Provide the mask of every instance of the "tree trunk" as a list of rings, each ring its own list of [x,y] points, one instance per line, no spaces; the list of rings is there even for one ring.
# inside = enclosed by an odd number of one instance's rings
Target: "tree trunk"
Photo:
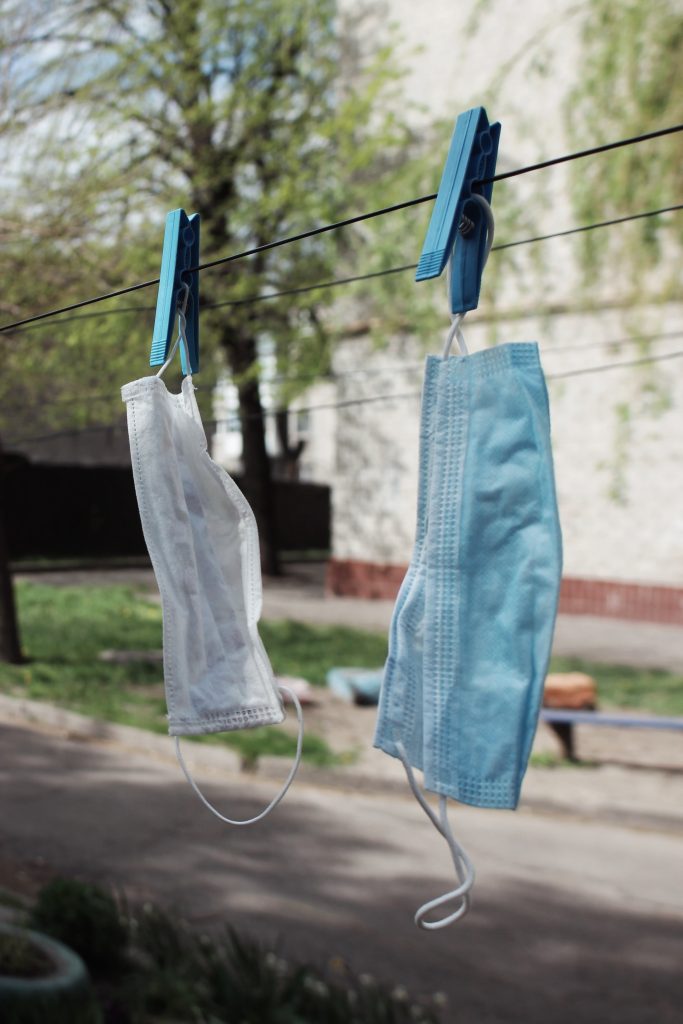
[[[2,447],[0,442],[0,661],[19,665],[23,660],[20,643],[13,587],[9,566],[9,556],[6,543],[4,523],[4,507],[2,501],[2,496],[6,490],[6,472]]]
[[[255,514],[259,532],[262,571],[268,575],[280,575],[281,569],[276,539],[274,491],[270,458],[267,453],[265,435],[265,419],[260,397],[258,381],[247,377],[247,371],[251,369],[257,357],[255,338],[236,338],[227,327],[222,343],[237,384],[243,447],[243,471],[242,484],[245,495]]]
[[[299,461],[305,445],[305,441],[299,440],[293,447],[289,441],[289,410],[285,408],[277,411],[275,416],[277,433],[286,474],[286,478],[290,480],[299,480]]]

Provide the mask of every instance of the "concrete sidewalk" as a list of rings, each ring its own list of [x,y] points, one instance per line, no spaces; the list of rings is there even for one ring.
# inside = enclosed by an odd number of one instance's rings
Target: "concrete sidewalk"
[[[553,646],[555,656],[578,658],[617,665],[662,669],[683,674],[683,627],[592,616],[558,615]],[[263,617],[267,619],[288,618],[313,624],[340,625],[380,632],[388,631],[394,605],[392,601],[333,596],[325,593],[322,581],[311,574],[300,574],[287,579],[265,579],[264,585]]]
[[[551,768],[530,766],[525,777],[520,806],[523,810],[577,820],[593,820],[683,835],[683,755],[674,769],[654,769],[642,764],[610,762]],[[45,703],[0,695],[0,722],[78,743],[97,744],[177,765],[173,742],[168,736],[94,719]],[[401,763],[372,747],[375,714],[373,708],[349,708],[340,702],[339,715],[355,717],[357,758],[351,763],[322,768],[302,763],[296,782],[324,789],[412,800]],[[217,779],[271,780],[275,787],[284,779],[290,766],[287,758],[261,757],[255,770],[242,771],[239,753],[223,746],[192,743],[188,740],[183,743],[184,757],[193,772]],[[554,742],[544,726],[539,727],[533,751],[544,752]],[[315,707],[304,711],[305,723],[315,732]],[[293,733],[297,730],[292,713],[284,726]],[[663,762],[676,760],[674,754],[661,756]]]
[[[78,742],[26,727],[0,725],[3,755],[0,767],[0,858],[20,890],[27,873],[40,872],[43,879],[56,873],[116,886],[134,905],[153,899],[188,921],[198,933],[231,927],[254,935],[292,961],[345,963],[392,986],[401,984],[413,995],[444,993],[443,1024],[673,1024],[680,1020],[683,901],[680,885],[681,837],[650,828],[633,828],[596,816],[591,821],[522,810],[518,813],[454,807],[451,823],[477,868],[472,910],[463,922],[437,933],[417,931],[412,918],[420,904],[453,887],[453,870],[445,844],[412,798],[390,793],[340,792],[298,779],[277,811],[253,828],[228,829],[201,806],[175,763],[107,741]],[[208,798],[224,812],[243,819],[254,815],[271,800],[278,784],[243,775],[226,777],[215,768],[196,775]]]
[[[3,760],[0,769],[1,863],[46,879],[56,872],[119,886],[132,901],[157,900],[190,919],[194,927],[208,930],[229,924],[251,932],[299,960],[344,959],[354,968],[417,993],[444,992],[449,1001],[443,1024],[571,1024],[578,1019],[609,1024],[674,1024],[680,1017],[683,901],[679,884],[683,827],[683,742],[679,736],[585,727],[579,738],[580,756],[604,755],[608,736],[623,733],[629,749],[612,749],[612,763],[564,768],[529,768],[518,814],[456,806],[452,813],[457,832],[477,866],[474,908],[462,926],[427,934],[416,931],[411,918],[418,904],[453,885],[447,850],[409,793],[401,764],[371,747],[375,709],[342,705],[359,756],[355,763],[322,770],[305,764],[277,812],[253,829],[227,829],[200,806],[181,774],[170,737],[94,720],[44,704],[0,696]],[[683,672],[683,630],[612,620],[559,619],[555,652],[615,663],[655,665]],[[282,758],[261,758],[256,773],[242,772],[238,755],[227,748],[186,742],[182,749],[200,785],[223,812],[249,818],[271,800],[290,767]],[[386,631],[393,603],[324,596],[321,579],[305,571],[279,581],[265,580],[263,616]],[[122,582],[156,589],[151,572],[30,576],[53,584]],[[542,753],[552,738],[541,726],[534,750]],[[305,712],[310,732],[318,731],[315,706]],[[646,767],[653,752],[660,769]]]

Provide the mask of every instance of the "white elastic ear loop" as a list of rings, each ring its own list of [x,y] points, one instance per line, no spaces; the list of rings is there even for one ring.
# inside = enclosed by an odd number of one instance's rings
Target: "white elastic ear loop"
[[[447,335],[443,353],[443,359],[445,360],[449,357],[453,339],[457,337],[459,347],[461,355],[466,356],[469,352],[463,335],[460,326],[464,318],[465,314],[456,314],[453,318],[452,324]]]
[[[236,826],[246,826],[254,824],[266,817],[282,800],[289,788],[299,767],[301,760],[304,730],[303,715],[301,705],[295,693],[287,686],[278,684],[279,689],[289,694],[295,707],[299,727],[298,731],[296,752],[294,762],[283,786],[280,791],[263,811],[254,817],[246,820],[235,820],[224,816],[205,798],[192,777],[183,758],[180,748],[180,739],[176,735],[175,740],[176,755],[185,776],[199,798],[212,813],[225,823]]]
[[[441,795],[439,799],[440,817],[436,815],[420,790],[409,762],[403,744],[396,740],[396,748],[405,770],[413,794],[439,833],[445,838],[450,850],[457,877],[461,884],[456,888],[426,903],[418,909],[414,918],[416,926],[429,930],[435,930],[448,926],[466,914],[470,906],[469,894],[475,879],[474,867],[466,852],[454,837],[447,816],[447,799]],[[452,914],[436,921],[425,921],[424,918],[430,911],[456,899],[462,899],[461,905]]]
[[[487,263],[493,243],[495,230],[495,222],[490,204],[483,196],[475,193],[468,197],[468,201],[476,202],[482,209],[486,220],[486,244],[482,270]],[[453,314],[451,327],[446,338],[443,355],[443,359],[448,359],[454,338],[457,338],[461,356],[467,356],[469,352],[464,337],[460,328],[465,314]],[[451,285],[452,263],[450,258],[447,267],[447,290],[450,299]]]
[[[474,868],[468,856],[453,835],[447,815],[447,799],[441,795],[439,799],[441,832],[449,846],[456,873],[461,885],[456,889],[423,904],[416,913],[414,919],[416,924],[426,930],[436,930],[446,927],[465,915],[470,909],[470,897],[469,892],[474,882],[475,875]],[[434,921],[425,921],[425,917],[429,912],[450,902],[457,898],[462,899],[462,903],[455,912],[444,918]]]

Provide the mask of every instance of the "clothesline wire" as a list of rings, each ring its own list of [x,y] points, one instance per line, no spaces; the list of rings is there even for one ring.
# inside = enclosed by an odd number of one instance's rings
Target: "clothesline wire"
[[[683,357],[683,349],[676,352],[644,357],[590,367],[584,367],[568,371],[545,374],[546,380],[555,380],[631,367],[679,358]],[[287,411],[296,414],[339,409],[391,400],[420,399],[421,391],[412,391],[369,396],[302,407],[291,408]],[[7,447],[39,442],[65,436],[84,433],[116,429],[117,423],[95,425],[77,430],[68,428],[60,431],[54,431],[46,434],[6,439],[5,443]],[[230,417],[218,418],[210,422],[232,422],[239,423],[244,418],[252,420],[276,416],[279,410],[263,410],[263,415],[251,414],[241,418],[237,412]]]
[[[235,261],[344,227],[431,201],[436,198],[436,192],[351,217],[260,245],[188,268],[190,272],[202,271]],[[683,131],[683,124],[678,124],[666,128],[565,155],[497,175],[489,179],[484,179],[478,184],[485,184],[528,173],[541,169],[626,146],[633,145],[663,136]],[[0,334],[28,324],[53,317],[83,307],[111,299],[156,285],[159,281],[159,277],[73,303],[1,326]]]
[[[676,352],[644,357],[591,367],[584,367],[563,372],[545,374],[546,380],[562,379],[577,376],[608,371],[683,357],[683,349]],[[328,403],[324,403],[303,407],[290,408],[288,411],[295,414],[350,407],[355,405],[370,404],[376,401],[386,401],[394,399],[420,398],[422,392],[414,391],[371,396]],[[277,410],[264,410],[263,417],[276,415]],[[250,419],[259,418],[257,413],[245,417]],[[236,413],[233,418],[237,421],[242,419]]]
[[[212,309],[253,304],[263,301],[309,293],[318,290],[323,290],[414,270],[418,264],[412,263],[383,270],[326,281],[318,282],[294,288],[238,299],[229,299],[218,302],[203,304],[200,308],[200,313]],[[600,229],[683,209],[683,202],[666,207],[638,213],[552,233],[495,245],[490,250],[494,252],[522,245],[559,238]],[[135,306],[84,314],[58,320],[58,324],[65,324],[83,320],[137,312],[152,312],[156,307],[151,306]],[[39,322],[29,321],[29,325],[18,328],[17,333],[43,328],[50,325],[44,319],[38,318]],[[1,332],[10,328],[0,328]]]
[[[434,200],[438,193],[431,193],[424,196],[345,219],[331,224],[308,230],[299,234],[263,244],[248,250],[191,267],[192,272],[208,269],[284,245],[348,226],[353,224]],[[683,131],[683,123],[668,128],[602,145],[507,172],[473,183],[482,185],[505,179],[610,150],[650,140],[661,136]]]
[[[423,368],[425,361],[408,363],[390,364],[378,367],[373,366],[341,371],[334,371],[324,374],[303,374],[297,375],[279,374],[267,380],[262,380],[262,384],[271,384],[292,383],[321,380],[333,383],[338,380],[353,376],[363,376],[377,374],[389,374],[399,372],[413,372]],[[671,340],[683,337],[683,330],[674,331],[616,339],[608,339],[583,343],[577,343],[558,346],[541,346],[541,354],[544,358],[555,354],[613,346],[656,342],[662,340]]]
[[[626,368],[679,358],[683,356],[683,350],[679,350],[671,353],[665,353],[652,356],[645,356],[629,360],[624,360],[617,363],[600,365],[596,367],[585,367],[567,371],[562,371],[546,374],[546,379],[551,380],[555,380],[584,375],[589,373],[606,372],[613,369]]]
[[[646,141],[678,132],[683,130],[683,124],[679,124],[670,127],[594,147],[555,158],[519,169],[501,173],[487,179],[483,179],[475,184],[483,185],[507,179],[526,173],[604,152]]]
[[[315,283],[291,289],[254,296],[241,299],[222,300],[214,303],[201,303],[200,308],[200,314],[208,310],[222,308],[227,306],[251,304],[271,299],[301,294],[321,289],[325,289],[376,278],[416,269],[417,264],[409,264],[370,273]],[[84,314],[58,320],[58,324],[65,324],[87,319],[91,319],[121,314],[135,313],[148,313],[154,311],[155,305],[133,306]],[[43,321],[39,323],[18,329],[16,333],[21,333],[50,325]]]
[[[683,203],[658,209],[625,216],[548,234],[493,246],[491,251],[507,249],[520,245],[533,243],[567,236],[621,224],[631,221],[653,217],[664,213],[678,211],[683,209]]]
[[[396,362],[381,366],[370,366],[348,370],[294,374],[276,374],[272,377],[261,379],[260,383],[265,386],[287,383],[325,382],[332,383],[354,376],[371,376],[377,374],[391,374],[421,371],[425,361],[403,363]],[[683,338],[683,331],[677,330],[619,338],[609,338],[597,341],[579,342],[556,346],[552,345],[543,346],[540,351],[543,357],[577,351],[640,344],[648,344],[656,342]],[[80,402],[85,404],[112,400],[112,391],[81,396]],[[69,396],[51,398],[50,406],[73,402],[73,398]],[[551,379],[553,374],[545,375]]]

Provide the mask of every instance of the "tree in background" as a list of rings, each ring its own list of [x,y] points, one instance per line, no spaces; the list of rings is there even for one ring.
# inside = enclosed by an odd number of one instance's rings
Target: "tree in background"
[[[14,0],[2,3],[7,76],[13,81],[3,114],[3,137],[16,140],[13,161],[22,192],[22,227],[12,235],[21,254],[8,291],[12,317],[158,274],[164,212],[178,206],[201,215],[202,261],[249,248],[412,194],[422,165],[414,159],[417,143],[401,117],[391,46],[363,46],[376,5],[356,9],[353,26],[343,21],[332,0],[174,0],[151,0],[143,6],[132,0]],[[259,389],[261,344],[270,343],[283,374],[312,376],[329,369],[333,330],[320,305],[290,296],[256,303],[240,302],[351,272],[375,270],[415,259],[415,232],[405,230],[411,215],[375,230],[326,234],[204,273],[200,281],[202,314],[200,398],[207,403],[213,381],[226,365],[237,387],[243,443],[243,486],[258,519],[265,571],[278,571],[273,529],[270,465],[265,444],[264,413]],[[88,389],[94,391],[100,419],[119,413],[117,385],[141,373],[149,343],[150,317],[137,312],[107,317],[84,315],[5,339],[1,354],[18,385],[12,403],[5,407],[3,427],[12,408],[50,398],[54,424],[89,420]],[[42,251],[26,244],[36,224],[47,236]],[[19,205],[5,188],[3,207]],[[364,241],[362,269],[354,257]],[[144,301],[119,305],[153,305],[151,294]],[[369,254],[368,238],[382,241]]]
[[[679,0],[581,0],[548,7],[529,23],[529,35],[492,72],[486,100],[494,111],[499,96],[510,96],[512,75],[522,73],[539,88],[557,77],[557,52],[567,46],[567,35],[578,38],[577,56],[566,85],[566,99],[560,112],[572,149],[580,150],[682,123],[683,119],[683,9]],[[682,132],[645,143],[614,150],[604,156],[568,163],[572,203],[578,226],[680,203],[683,138]],[[588,232],[581,236],[577,251],[587,284],[594,293],[597,286],[606,282],[613,296],[618,289],[625,301],[642,302],[645,292],[650,300],[665,299],[679,295],[676,259],[661,260],[665,237],[679,246],[683,241],[683,216],[668,214],[624,224],[617,232]],[[469,26],[472,34],[486,27],[486,18],[503,17],[505,5],[499,0],[473,0]],[[544,133],[533,105],[516,110],[517,120],[538,143],[540,160],[555,155],[544,150]],[[551,283],[541,259],[528,264],[540,282]],[[534,179],[534,203],[549,207],[543,192],[543,178]],[[619,267],[618,277],[614,272],[615,259]],[[488,270],[485,285],[492,280]]]
[[[16,664],[22,662],[22,654],[13,588],[8,566],[9,562],[3,516],[2,502],[0,500],[0,661]],[[3,477],[6,471],[2,448],[0,444],[0,485],[4,485]]]
[[[580,57],[576,82],[565,105],[570,136],[576,145],[585,148],[615,138],[627,138],[683,122],[683,8],[678,0],[590,0],[581,6]],[[573,197],[578,223],[588,223],[634,212],[663,208],[681,201],[683,154],[683,132],[656,140],[610,152],[608,159],[576,163],[572,169]],[[618,244],[620,277],[641,300],[647,283],[648,298],[663,299],[678,296],[679,280],[677,261],[661,261],[662,227],[666,224],[668,237],[683,244],[683,217],[671,214],[637,221],[622,228],[617,240],[608,233],[595,232],[584,235],[584,266],[593,277],[614,273],[609,246]],[[656,278],[647,272],[656,265]]]
[[[614,138],[627,138],[683,122],[683,8],[678,0],[589,0],[582,8],[580,60],[576,82],[565,106],[570,137],[581,149]],[[642,336],[642,305],[680,300],[680,260],[683,241],[683,218],[679,212],[640,219],[620,227],[618,234],[591,232],[582,236],[582,268],[589,288],[606,285],[624,304],[626,322],[630,319],[637,353],[645,358],[652,352],[652,340]],[[571,167],[572,202],[580,224],[671,206],[682,201],[683,132],[648,142],[615,150],[602,159]],[[614,450],[609,495],[617,503],[627,502],[626,471],[639,417],[655,417],[671,407],[671,372],[651,362],[633,370],[638,376],[637,397],[614,404]]]

